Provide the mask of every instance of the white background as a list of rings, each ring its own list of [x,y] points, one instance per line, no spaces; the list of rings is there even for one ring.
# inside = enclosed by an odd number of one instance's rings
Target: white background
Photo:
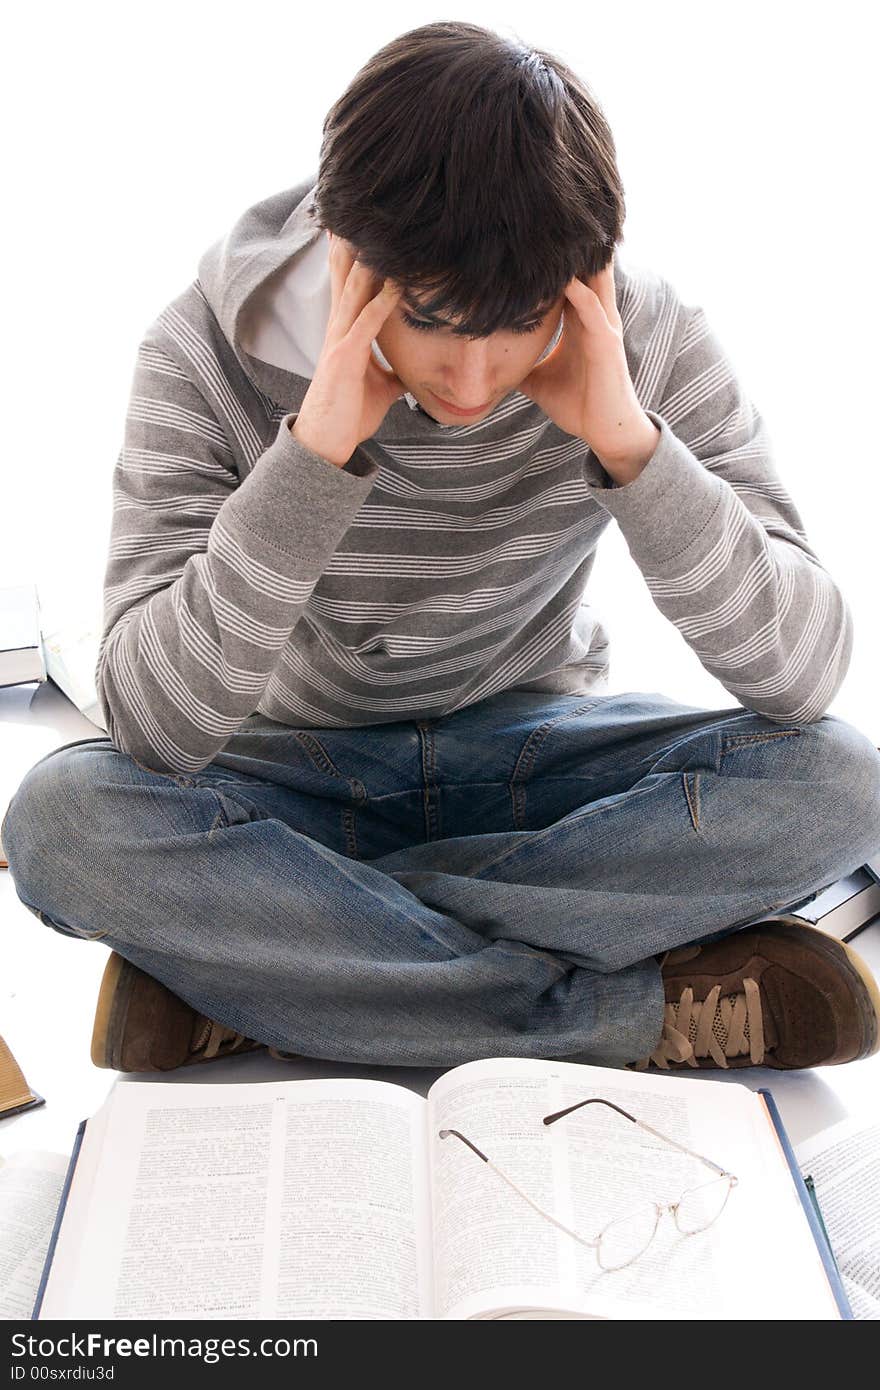
[[[0,100],[4,136],[3,295],[3,476],[0,497],[0,584],[36,581],[45,614],[98,618],[109,526],[112,470],[120,446],[135,351],[144,329],[195,276],[199,256],[249,204],[316,172],[323,115],[368,57],[394,36],[433,19],[467,19],[558,54],[593,87],[615,134],[628,205],[624,253],[667,276],[688,302],[702,303],[771,431],[779,473],[795,500],[815,550],[841,586],[855,615],[856,646],[850,672],[832,709],[880,740],[873,606],[878,447],[874,375],[879,318],[876,267],[876,56],[867,3],[803,4],[747,0],[724,6],[689,1],[483,5],[437,9],[416,3],[364,6],[190,0],[64,5],[45,1],[7,14]],[[5,1154],[31,1146],[69,1153],[79,1120],[94,1113],[117,1074],[91,1066],[89,1047],[98,983],[108,952],[45,929],[16,898],[9,873],[0,873],[0,1030],[46,1105],[5,1121],[0,1137]],[[655,608],[614,524],[603,535],[590,593],[611,626],[613,688],[653,690],[712,708],[734,703]],[[875,1113],[879,1055],[848,1066],[784,1073],[761,1068],[712,1073],[713,1078],[772,1088],[795,1143],[847,1113]],[[263,1052],[165,1075],[170,1082],[260,1080],[320,1074],[374,1075],[424,1090],[434,1072],[272,1061]],[[16,693],[4,708],[4,759],[29,736],[62,742],[91,735],[90,726],[55,727],[56,693],[47,685],[20,718]],[[856,940],[876,974],[880,969],[877,925]]]
[[[305,7],[289,3],[161,0],[150,5],[82,3],[18,7],[6,21],[2,102],[7,198],[4,218],[4,459],[0,584],[35,581],[45,617],[99,618],[111,505],[111,473],[120,444],[135,353],[143,330],[195,276],[199,256],[251,203],[316,172],[325,112],[370,55],[397,34],[437,19],[466,19],[559,55],[591,85],[613,129],[629,207],[621,255],[665,274],[688,303],[701,303],[768,426],[780,476],[795,500],[814,550],[845,592],[855,618],[856,644],[849,675],[831,709],[880,741],[873,611],[878,423],[874,404],[878,310],[874,174],[878,129],[871,5],[844,0],[824,5],[742,0],[734,7],[670,0],[666,3],[488,4],[436,8],[418,3]],[[708,708],[736,704],[655,607],[615,525],[602,539],[590,597],[612,630],[612,689],[653,689]]]

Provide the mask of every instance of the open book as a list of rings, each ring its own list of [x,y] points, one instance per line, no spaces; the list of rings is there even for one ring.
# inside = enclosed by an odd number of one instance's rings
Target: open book
[[[880,1116],[875,1107],[871,1117],[840,1121],[798,1146],[797,1157],[801,1172],[813,1180],[826,1230],[831,1241],[844,1288],[856,1318],[880,1320]]]
[[[424,1098],[402,1086],[365,1080],[303,1080],[233,1084],[116,1082],[95,1116],[81,1124],[64,1185],[33,1314],[42,1319],[282,1318],[471,1319],[511,1317],[829,1319],[852,1315],[770,1096],[736,1084],[530,1059],[494,1059],[462,1065],[442,1074]],[[708,1229],[684,1235],[666,1210],[647,1249],[625,1267],[603,1270],[594,1247],[580,1242],[536,1210],[535,1205],[587,1240],[646,1201],[668,1204],[716,1179],[720,1169],[737,1177],[724,1207]],[[596,1096],[641,1121],[634,1125],[605,1103],[582,1106],[548,1127],[542,1118]],[[682,1149],[692,1150],[719,1166],[714,1171]],[[462,1140],[461,1134],[496,1166],[491,1168]]]

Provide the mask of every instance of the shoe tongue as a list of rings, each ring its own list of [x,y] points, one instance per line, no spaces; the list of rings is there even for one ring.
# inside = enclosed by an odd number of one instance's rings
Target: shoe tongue
[[[728,1030],[722,1019],[719,999],[715,1012],[712,1024],[712,1031],[720,1048],[725,1055],[733,1055],[727,1053]],[[698,1026],[702,1010],[706,1005],[694,1004],[691,1009],[687,1034],[688,1041],[693,1049],[696,1041]],[[749,1032],[748,1020],[746,1020],[744,1031],[745,1045],[742,1050],[743,1055],[748,1052]],[[675,1017],[675,1027],[682,1032],[679,1021],[680,1004],[672,1004]]]
[[[711,1027],[712,1032],[724,1056],[737,1056],[748,1055],[750,1050],[750,1026],[748,1012],[746,1016],[743,1031],[743,1043],[736,1052],[728,1051],[729,1030],[725,1018],[729,1018],[736,1000],[742,996],[718,996]],[[774,1049],[778,1040],[778,1033],[770,1011],[764,1007],[763,1014],[764,1051],[768,1052]],[[696,1040],[698,1024],[704,1004],[695,1003],[692,1008],[687,1035],[692,1048]],[[680,1004],[673,1004],[677,1028]]]

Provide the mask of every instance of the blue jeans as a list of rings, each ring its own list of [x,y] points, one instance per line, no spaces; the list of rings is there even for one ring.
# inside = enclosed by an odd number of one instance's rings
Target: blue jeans
[[[29,769],[12,801],[1,829],[18,897],[42,922],[69,936],[101,942],[144,969],[201,1012],[253,1039],[307,1056],[371,1064],[445,1066],[489,1056],[535,1056],[622,1065],[650,1053],[661,1034],[664,995],[656,955],[682,944],[714,938],[806,897],[861,865],[880,848],[880,755],[863,733],[832,715],[808,724],[779,724],[737,706],[719,711],[688,707],[657,694],[633,693],[584,697],[507,691],[441,718],[343,729],[298,729],[251,715],[209,766],[188,777],[151,770],[100,737],[56,749]]]

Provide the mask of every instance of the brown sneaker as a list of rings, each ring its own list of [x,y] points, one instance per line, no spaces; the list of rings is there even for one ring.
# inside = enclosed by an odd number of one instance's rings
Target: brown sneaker
[[[91,1044],[91,1060],[95,1066],[126,1072],[166,1070],[265,1048],[265,1044],[249,1039],[231,1029],[208,1018],[175,995],[161,983],[115,952],[111,952],[105,967],[98,995]],[[296,1056],[271,1047],[267,1051],[280,1060]]]
[[[772,917],[707,944],[686,946],[659,958],[666,1001],[662,1036],[652,1054],[630,1065],[634,1071],[654,1067],[732,1068],[759,1065],[783,1070],[837,1064],[868,1057],[880,1048],[880,989],[869,967],[852,948],[791,915]]]

